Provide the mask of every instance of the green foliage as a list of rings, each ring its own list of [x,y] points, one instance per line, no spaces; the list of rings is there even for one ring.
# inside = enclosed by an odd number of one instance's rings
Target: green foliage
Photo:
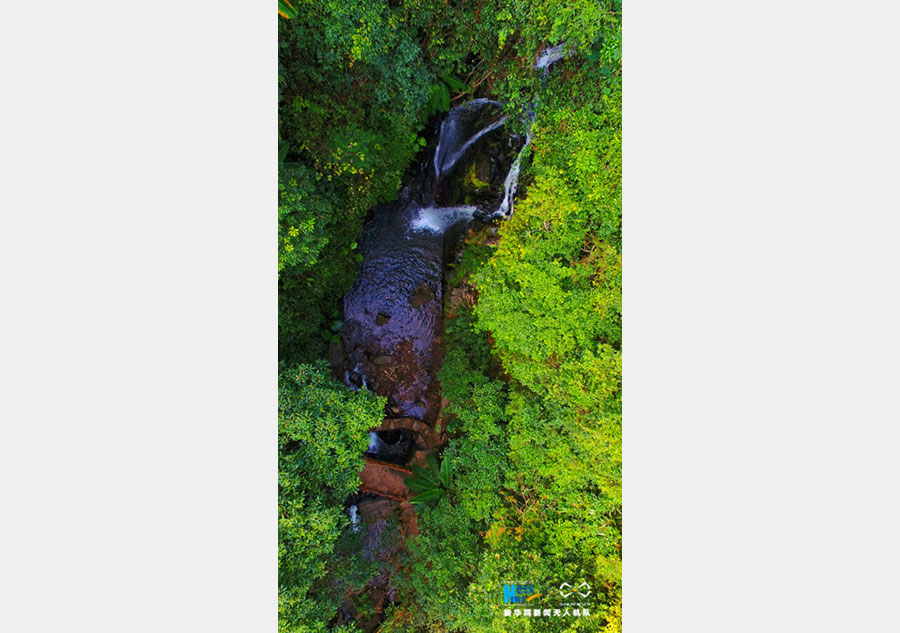
[[[278,14],[285,18],[290,19],[297,17],[298,13],[295,7],[291,3],[286,0],[278,0]]]
[[[525,577],[550,586],[562,577],[584,578],[597,590],[598,604],[593,626],[615,625],[621,578],[620,540],[621,536],[621,122],[619,85],[598,72],[599,62],[586,61],[573,77],[548,80],[544,104],[536,120],[531,173],[533,180],[513,216],[500,228],[500,241],[489,262],[471,276],[479,291],[476,330],[492,335],[494,350],[510,380],[506,410],[509,464],[504,483],[504,502],[485,538],[501,565],[485,567],[476,584],[501,582],[503,577]]]
[[[444,495],[435,506],[421,505],[418,515],[420,534],[409,542],[407,548],[408,563],[406,567],[408,573],[397,576],[395,580],[399,602],[410,606],[406,618],[406,630],[457,630],[461,617],[473,609],[480,609],[483,605],[472,604],[467,597],[467,585],[477,569],[482,540],[462,508]]]
[[[288,363],[307,362],[325,354],[329,336],[326,326],[353,278],[356,266],[353,251],[365,214],[373,205],[395,199],[405,169],[425,144],[423,127],[430,116],[448,109],[455,94],[467,97],[487,89],[513,113],[522,110],[539,91],[542,102],[553,101],[552,91],[530,67],[540,48],[565,41],[578,64],[593,64],[583,86],[601,85],[606,94],[619,79],[621,60],[620,3],[615,0],[554,0],[522,3],[517,0],[487,0],[458,4],[438,0],[293,2],[279,4],[279,12],[292,19],[279,19],[279,147],[280,151],[279,232],[279,288],[280,358]],[[566,77],[554,83],[564,87],[575,83]],[[509,125],[517,125],[518,117],[512,116]]]
[[[447,598],[439,599],[420,590],[410,594],[425,614],[407,617],[409,630],[464,631],[618,631],[620,619],[621,555],[621,89],[610,40],[579,43],[582,51],[578,66],[568,63],[539,87],[541,106],[535,123],[531,164],[524,177],[528,195],[517,202],[515,214],[501,226],[496,247],[475,238],[449,278],[452,284],[473,283],[479,292],[474,314],[457,307],[447,325],[448,347],[440,377],[453,437],[443,456],[457,466],[454,499],[444,499],[422,516],[420,541],[413,548],[412,576]],[[543,588],[558,586],[562,578],[586,580],[595,589],[592,615],[567,624],[506,619],[496,608],[500,586],[510,578],[524,578]],[[453,539],[464,560],[452,556],[436,539]],[[600,28],[612,38],[618,30]]]
[[[380,422],[385,400],[366,392],[353,393],[329,377],[324,365],[299,365],[279,373],[279,630],[304,633],[323,630],[337,606],[341,594],[328,583],[315,584],[326,575],[336,542],[348,520],[343,513],[343,505],[347,496],[358,488],[366,441],[366,431]]]
[[[282,169],[282,179],[279,183],[279,195],[278,218],[283,237],[280,243],[278,269],[280,273],[285,267],[297,266],[306,269],[312,268],[318,261],[319,256],[330,240],[336,212],[329,199],[321,196],[312,183],[313,177],[308,169],[300,166],[291,169]]]
[[[461,93],[466,89],[466,85],[461,81],[451,75],[444,74],[431,86],[429,99],[427,104],[426,111],[428,116],[441,112],[445,112],[449,110],[451,101],[451,91],[455,91]]]
[[[416,604],[415,608],[399,612],[384,625],[386,631],[452,630],[481,631],[480,624],[490,620],[493,600],[482,601],[472,600],[470,583],[476,578],[483,557],[487,556],[484,534],[489,527],[491,517],[503,500],[499,495],[507,463],[505,433],[502,417],[505,404],[505,386],[487,376],[490,365],[490,354],[485,335],[474,332],[472,311],[460,309],[456,317],[448,321],[446,332],[448,350],[439,376],[443,392],[450,402],[444,413],[454,418],[449,429],[454,437],[444,451],[440,470],[433,465],[425,473],[432,482],[441,478],[448,464],[453,464],[453,495],[442,495],[436,504],[422,507],[419,513],[420,535],[408,544],[408,574],[396,577],[402,603]]]
[[[439,467],[433,453],[429,453],[427,457],[429,467],[428,471],[417,465],[412,467],[415,476],[406,479],[405,483],[408,488],[419,493],[409,501],[413,504],[432,503],[437,501],[450,489],[452,481],[452,472],[450,460],[444,459]]]
[[[291,20],[279,20],[279,131],[280,163],[279,186],[279,358],[286,363],[306,362],[324,356],[332,333],[327,325],[337,318],[341,298],[351,284],[357,267],[356,246],[365,214],[374,204],[395,199],[403,173],[424,141],[419,134],[425,121],[425,107],[436,75],[427,68],[413,32],[404,29],[386,3],[336,2],[292,2],[298,13]]]
[[[356,251],[360,217],[346,215],[338,205],[339,197],[330,186],[320,185],[312,169],[296,164],[283,166],[280,176],[279,193],[279,358],[287,364],[308,361],[325,355],[327,344],[335,336],[331,324],[340,318],[340,300],[352,283],[360,256]]]

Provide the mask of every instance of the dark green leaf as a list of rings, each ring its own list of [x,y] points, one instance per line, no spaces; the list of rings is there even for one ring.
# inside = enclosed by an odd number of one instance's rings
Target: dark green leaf
[[[446,74],[441,76],[443,80],[453,91],[458,92],[464,90],[466,86],[464,82],[461,81],[450,74]]]
[[[444,491],[441,489],[433,489],[422,493],[414,497],[410,501],[410,503],[414,504],[431,502],[439,499],[443,495]]]
[[[407,478],[405,481],[406,486],[411,490],[419,492],[435,489],[435,485],[431,482],[421,479],[413,477],[414,478]]]
[[[449,90],[446,84],[440,81],[439,86],[441,105],[441,109],[445,111],[449,110],[450,106],[450,97]]]
[[[435,481],[440,482],[441,472],[436,458],[432,452],[427,455],[427,462],[432,474]]]
[[[445,458],[441,463],[440,476],[442,485],[446,488],[450,488],[452,475],[451,469],[451,465],[450,460]]]
[[[436,486],[440,485],[440,480],[426,470],[417,465],[413,465],[412,469],[415,475],[420,478],[430,482]]]

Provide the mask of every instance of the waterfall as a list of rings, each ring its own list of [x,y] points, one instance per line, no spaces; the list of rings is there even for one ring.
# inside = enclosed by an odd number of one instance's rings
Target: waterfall
[[[430,206],[420,209],[416,217],[412,220],[410,227],[415,231],[427,231],[433,233],[442,233],[459,221],[471,219],[477,208],[473,206],[463,205],[464,206],[445,207],[445,208]]]
[[[503,185],[503,196],[499,206],[488,218],[504,218],[510,216],[513,210],[513,199],[516,191],[522,158],[524,153],[531,141],[532,135],[532,127],[535,117],[535,112],[533,107],[529,112],[526,128],[526,140],[510,168]],[[536,58],[535,69],[543,69],[545,79],[550,66],[568,56],[567,43],[563,43],[546,49]]]
[[[412,170],[415,181],[406,182],[401,194],[394,202],[377,205],[367,220],[359,242],[360,262],[357,276],[344,298],[344,323],[340,333],[342,351],[341,368],[345,383],[353,390],[367,389],[390,398],[390,416],[411,417],[431,423],[439,410],[434,379],[440,360],[435,343],[442,322],[444,265],[464,225],[473,219],[503,219],[511,215],[525,152],[530,144],[537,100],[524,113],[524,138],[488,138],[508,122],[498,101],[482,98],[455,106],[446,115],[431,140],[435,151]],[[535,67],[545,72],[555,63],[571,53],[564,44],[546,48],[535,61]],[[368,452],[382,459],[392,446],[371,434]],[[484,151],[472,158],[470,174],[468,157],[483,144]]]
[[[379,204],[372,210],[359,239],[360,262],[354,283],[344,297],[340,364],[333,367],[352,391],[369,390],[387,398],[386,423],[369,432],[365,454],[368,465],[385,466],[392,464],[404,467],[423,455],[424,436],[388,420],[407,417],[433,426],[441,411],[440,385],[435,381],[442,359],[438,337],[442,334],[446,266],[450,256],[455,256],[466,224],[474,218],[506,218],[511,214],[524,154],[532,139],[535,100],[523,115],[524,137],[500,132],[487,136],[508,122],[496,100],[477,99],[452,108],[429,140],[428,147],[434,146],[434,156],[422,156],[395,202]],[[383,514],[385,501],[405,521],[415,513],[385,495],[389,489],[366,487],[348,500],[349,529],[371,542],[386,525],[372,518]],[[567,55],[563,44],[545,49],[534,64],[546,78],[549,66]],[[390,580],[390,571],[381,574]]]
[[[539,70],[542,69],[546,71],[551,65],[567,56],[568,52],[566,49],[566,41],[557,45],[546,49],[537,57],[534,68]]]
[[[351,527],[352,531],[357,532],[359,529],[359,522],[360,520],[358,510],[358,505],[354,504],[348,508],[348,515],[350,519],[351,523]]]
[[[497,101],[486,99],[475,99],[452,109],[441,125],[438,143],[434,156],[434,162],[435,178],[438,180],[453,167],[469,148],[483,136],[503,125],[506,120],[505,116],[480,129],[460,145],[460,140],[471,125],[472,121],[486,105],[500,105]]]
[[[367,382],[367,378],[363,371],[362,365],[357,362],[352,371],[348,370],[345,370],[344,375],[344,382],[352,391],[369,390],[369,386]]]
[[[512,214],[513,206],[513,199],[516,192],[522,157],[532,138],[531,131],[531,126],[534,116],[532,112],[528,125],[528,129],[525,142],[516,158],[512,164],[503,184],[503,197],[498,208],[490,217],[507,217]]]

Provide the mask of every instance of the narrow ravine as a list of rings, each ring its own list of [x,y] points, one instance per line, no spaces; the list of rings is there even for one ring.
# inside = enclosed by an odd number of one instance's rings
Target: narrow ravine
[[[381,542],[386,525],[397,525],[401,538],[383,540],[391,545],[380,555],[392,559],[391,547],[403,547],[403,540],[418,533],[415,511],[405,479],[412,475],[412,465],[425,466],[427,456],[447,444],[440,419],[442,398],[436,378],[442,359],[444,272],[458,252],[463,234],[472,223],[501,220],[512,213],[523,153],[529,142],[533,111],[527,112],[524,136],[509,131],[499,102],[481,97],[457,106],[446,115],[422,159],[413,168],[396,201],[376,207],[365,225],[359,247],[363,257],[355,283],[344,298],[344,323],[341,332],[341,359],[334,369],[351,389],[367,389],[388,399],[384,419],[379,428],[371,429],[359,494],[347,502],[354,531],[364,531],[366,543]],[[390,599],[390,579],[381,575],[361,589],[375,604],[375,614],[381,615]],[[540,57],[535,67],[545,70],[564,55],[562,46]],[[348,622],[355,616],[348,600],[337,619]],[[366,630],[375,630],[379,617],[359,624]]]
[[[414,507],[408,502],[412,495],[404,483],[413,464],[425,465],[427,454],[439,451],[447,441],[440,427],[441,396],[436,377],[442,358],[444,270],[457,251],[466,228],[473,222],[508,213],[507,193],[515,184],[524,137],[508,132],[499,103],[488,99],[477,99],[453,108],[446,116],[395,202],[376,207],[365,225],[359,247],[363,257],[355,283],[344,299],[344,323],[341,333],[341,363],[335,369],[352,389],[368,389],[388,399],[383,424],[371,431],[359,494],[349,501],[348,511],[355,530],[381,535],[387,525],[397,525],[401,538],[388,541],[401,548],[404,539],[418,532]],[[389,600],[387,578],[375,578],[365,588],[380,614]],[[353,617],[350,606],[345,605],[343,620]]]

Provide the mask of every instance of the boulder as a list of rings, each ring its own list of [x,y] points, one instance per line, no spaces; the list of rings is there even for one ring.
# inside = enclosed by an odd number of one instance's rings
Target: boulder
[[[414,308],[418,308],[434,299],[434,293],[427,283],[423,281],[416,289],[413,295],[410,296],[408,300],[410,305]]]

